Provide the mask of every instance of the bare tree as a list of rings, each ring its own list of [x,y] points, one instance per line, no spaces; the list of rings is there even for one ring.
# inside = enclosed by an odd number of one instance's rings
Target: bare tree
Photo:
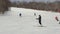
[[[0,13],[4,13],[7,9],[8,11],[8,7],[10,6],[10,1],[8,0],[0,0]]]

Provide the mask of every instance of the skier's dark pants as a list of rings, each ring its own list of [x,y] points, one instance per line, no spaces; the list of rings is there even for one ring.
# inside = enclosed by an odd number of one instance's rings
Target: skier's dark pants
[[[41,22],[41,20],[39,20],[39,24],[42,25]]]

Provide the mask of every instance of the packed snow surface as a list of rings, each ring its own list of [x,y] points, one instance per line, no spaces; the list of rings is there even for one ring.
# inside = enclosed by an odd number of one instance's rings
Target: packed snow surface
[[[8,12],[7,12],[2,16],[0,16],[0,34],[60,34],[60,26],[59,21],[58,23],[55,19],[56,15],[59,19],[60,21],[60,13],[51,12],[49,11],[35,10],[22,8],[11,7]],[[39,21],[35,18],[38,18],[38,15],[41,15],[42,19],[42,25],[45,27],[38,27],[41,25],[37,22]],[[19,13],[23,14],[22,15],[20,18]],[[36,13],[36,16],[34,16],[34,13]]]

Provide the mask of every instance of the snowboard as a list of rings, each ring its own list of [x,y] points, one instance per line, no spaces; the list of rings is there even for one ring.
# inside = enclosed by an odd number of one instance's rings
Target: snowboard
[[[47,27],[45,26],[36,26],[39,27]]]
[[[37,26],[33,26],[36,27],[47,27],[42,25],[41,26],[39,25]]]

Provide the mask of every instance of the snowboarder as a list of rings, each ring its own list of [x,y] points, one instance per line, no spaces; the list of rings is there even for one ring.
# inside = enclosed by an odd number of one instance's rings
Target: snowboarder
[[[41,26],[42,27],[41,19],[41,15],[40,14],[38,18],[37,18],[39,21],[39,23]]]
[[[57,16],[55,18],[59,23],[60,25],[60,22]]]
[[[38,20],[39,18],[39,24],[42,25],[41,22],[41,16],[40,14]]]
[[[20,12],[19,16],[23,15],[21,14]]]

